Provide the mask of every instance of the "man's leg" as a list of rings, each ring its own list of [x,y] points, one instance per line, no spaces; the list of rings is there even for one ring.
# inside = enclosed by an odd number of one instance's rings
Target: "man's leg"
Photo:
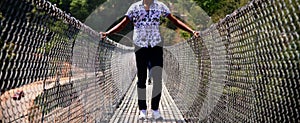
[[[149,54],[151,54],[150,57],[150,61],[152,65],[152,69],[151,71],[153,79],[153,84],[152,97],[152,101],[151,106],[152,110],[158,110],[161,96],[162,88],[162,78],[163,60],[163,51],[162,47],[157,46],[152,48]]]
[[[148,63],[148,67],[147,65],[148,69],[148,85],[151,85],[152,72],[151,68],[152,70],[152,66],[150,60]]]
[[[138,97],[138,101],[139,109],[141,110],[145,110],[147,109],[146,100],[146,88],[147,70],[148,56],[148,49],[146,48],[142,48],[135,52],[136,58],[137,71],[138,79],[137,85]]]

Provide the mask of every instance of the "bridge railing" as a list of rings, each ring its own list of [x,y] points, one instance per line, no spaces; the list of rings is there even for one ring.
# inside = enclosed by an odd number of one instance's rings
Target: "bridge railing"
[[[300,115],[299,110],[299,92],[300,82],[300,24],[299,20],[300,14],[300,2],[297,0],[253,0],[247,5],[235,11],[219,22],[202,32],[199,39],[194,39],[166,48],[164,64],[165,72],[164,80],[171,95],[187,121],[194,122],[299,122]]]
[[[0,122],[104,122],[109,120],[128,88],[136,74],[133,49],[113,42],[109,40],[100,40],[99,34],[76,19],[72,17],[48,2],[44,0],[1,0],[0,3],[0,73],[0,98],[1,102],[0,107]]]

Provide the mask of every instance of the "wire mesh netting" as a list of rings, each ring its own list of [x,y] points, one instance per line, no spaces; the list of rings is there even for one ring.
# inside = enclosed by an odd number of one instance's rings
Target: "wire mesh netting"
[[[164,81],[171,96],[187,122],[299,122],[299,94],[300,44],[299,37],[300,27],[299,16],[300,4],[298,0],[254,0],[244,7],[237,10],[219,22],[202,32],[200,38],[193,38],[188,41],[164,48]],[[96,32],[44,0],[0,0],[0,7],[0,54],[1,69],[0,73],[1,89],[0,102],[0,122],[108,122],[131,84],[136,72],[133,48],[124,46],[109,40],[101,40]]]
[[[300,115],[299,110],[299,92],[300,48],[299,34],[300,30],[299,16],[300,12],[300,4],[298,0],[254,0],[247,5],[235,11],[219,22],[202,32],[199,39],[194,39],[166,48],[164,65],[166,73],[164,78],[167,86],[178,107],[183,114],[186,121],[193,122],[299,122]]]
[[[109,40],[100,40],[99,34],[80,22],[44,0],[0,0],[0,17],[1,21],[0,25],[1,69],[0,74],[1,88],[0,122],[95,122],[108,121],[121,100],[135,75],[135,65],[133,49],[113,42]]]

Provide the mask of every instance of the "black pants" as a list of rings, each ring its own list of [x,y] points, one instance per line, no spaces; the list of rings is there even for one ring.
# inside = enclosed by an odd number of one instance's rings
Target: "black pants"
[[[152,70],[153,84],[151,107],[154,111],[158,109],[161,96],[162,86],[162,78],[163,58],[163,51],[162,47],[156,46],[152,48],[151,47],[147,48],[143,48],[137,49],[136,53],[135,51],[138,76],[138,80],[137,84],[138,90],[138,101],[139,109],[141,110],[145,110],[147,109],[146,100],[146,87],[147,71],[147,67],[150,61],[152,67],[151,70]]]

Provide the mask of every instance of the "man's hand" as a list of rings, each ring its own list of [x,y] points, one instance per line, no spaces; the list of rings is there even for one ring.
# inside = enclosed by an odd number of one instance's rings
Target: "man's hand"
[[[105,32],[100,32],[99,34],[101,35],[101,39],[105,39],[107,37],[107,33]]]
[[[197,31],[193,31],[193,37],[198,38],[200,35],[201,34]]]

